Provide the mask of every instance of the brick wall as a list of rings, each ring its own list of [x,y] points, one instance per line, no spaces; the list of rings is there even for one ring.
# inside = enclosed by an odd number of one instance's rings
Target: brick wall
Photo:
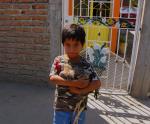
[[[50,34],[48,14],[49,6],[49,0],[0,0],[0,82],[2,81],[26,83],[47,83],[48,79],[49,68],[50,56]]]

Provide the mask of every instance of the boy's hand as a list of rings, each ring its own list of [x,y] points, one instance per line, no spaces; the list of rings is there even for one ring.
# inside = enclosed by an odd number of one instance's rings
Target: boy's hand
[[[83,89],[73,87],[69,87],[69,92],[75,94],[82,95],[90,93],[91,92],[85,92],[85,90]]]
[[[69,87],[70,93],[77,94],[81,94],[80,89],[79,88],[71,87],[70,88]]]
[[[66,80],[61,77],[57,75],[52,75],[54,76],[50,76],[50,79],[53,83],[54,82],[58,85],[66,86],[80,88],[84,88],[88,86],[89,84],[89,80],[84,80],[86,79],[82,80],[84,79],[74,80]]]
[[[75,84],[77,88],[84,88],[88,86],[89,84],[89,80],[84,80],[78,79],[80,80],[76,80]]]

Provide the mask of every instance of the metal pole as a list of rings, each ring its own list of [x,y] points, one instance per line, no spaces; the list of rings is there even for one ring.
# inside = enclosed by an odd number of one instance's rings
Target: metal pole
[[[90,3],[90,16],[91,20],[93,16],[93,8],[94,4],[93,0],[91,0]]]

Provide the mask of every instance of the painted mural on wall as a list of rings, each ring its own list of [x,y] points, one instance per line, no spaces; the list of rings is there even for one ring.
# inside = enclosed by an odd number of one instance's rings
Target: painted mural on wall
[[[87,17],[74,17],[74,23],[81,24],[79,25],[93,24],[97,26],[104,25],[108,27],[124,28],[135,28],[135,24],[133,23],[131,23],[130,19],[126,19],[120,18],[118,20],[114,18],[110,18],[102,17],[103,18],[99,17],[91,17],[93,18]]]

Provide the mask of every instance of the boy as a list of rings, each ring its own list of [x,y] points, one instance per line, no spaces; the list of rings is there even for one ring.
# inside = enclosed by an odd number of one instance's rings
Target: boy
[[[94,90],[99,88],[101,84],[101,82],[97,79],[99,79],[89,63],[82,57],[79,54],[83,48],[83,46],[85,42],[85,33],[84,29],[80,26],[75,24],[71,24],[71,25],[65,27],[62,32],[62,42],[64,49],[65,54],[61,56],[56,57],[52,66],[51,71],[49,76],[51,81],[56,84],[56,94],[54,108],[55,109],[54,113],[53,124],[84,124],[85,122],[85,112],[87,104],[87,100],[88,94]]]

